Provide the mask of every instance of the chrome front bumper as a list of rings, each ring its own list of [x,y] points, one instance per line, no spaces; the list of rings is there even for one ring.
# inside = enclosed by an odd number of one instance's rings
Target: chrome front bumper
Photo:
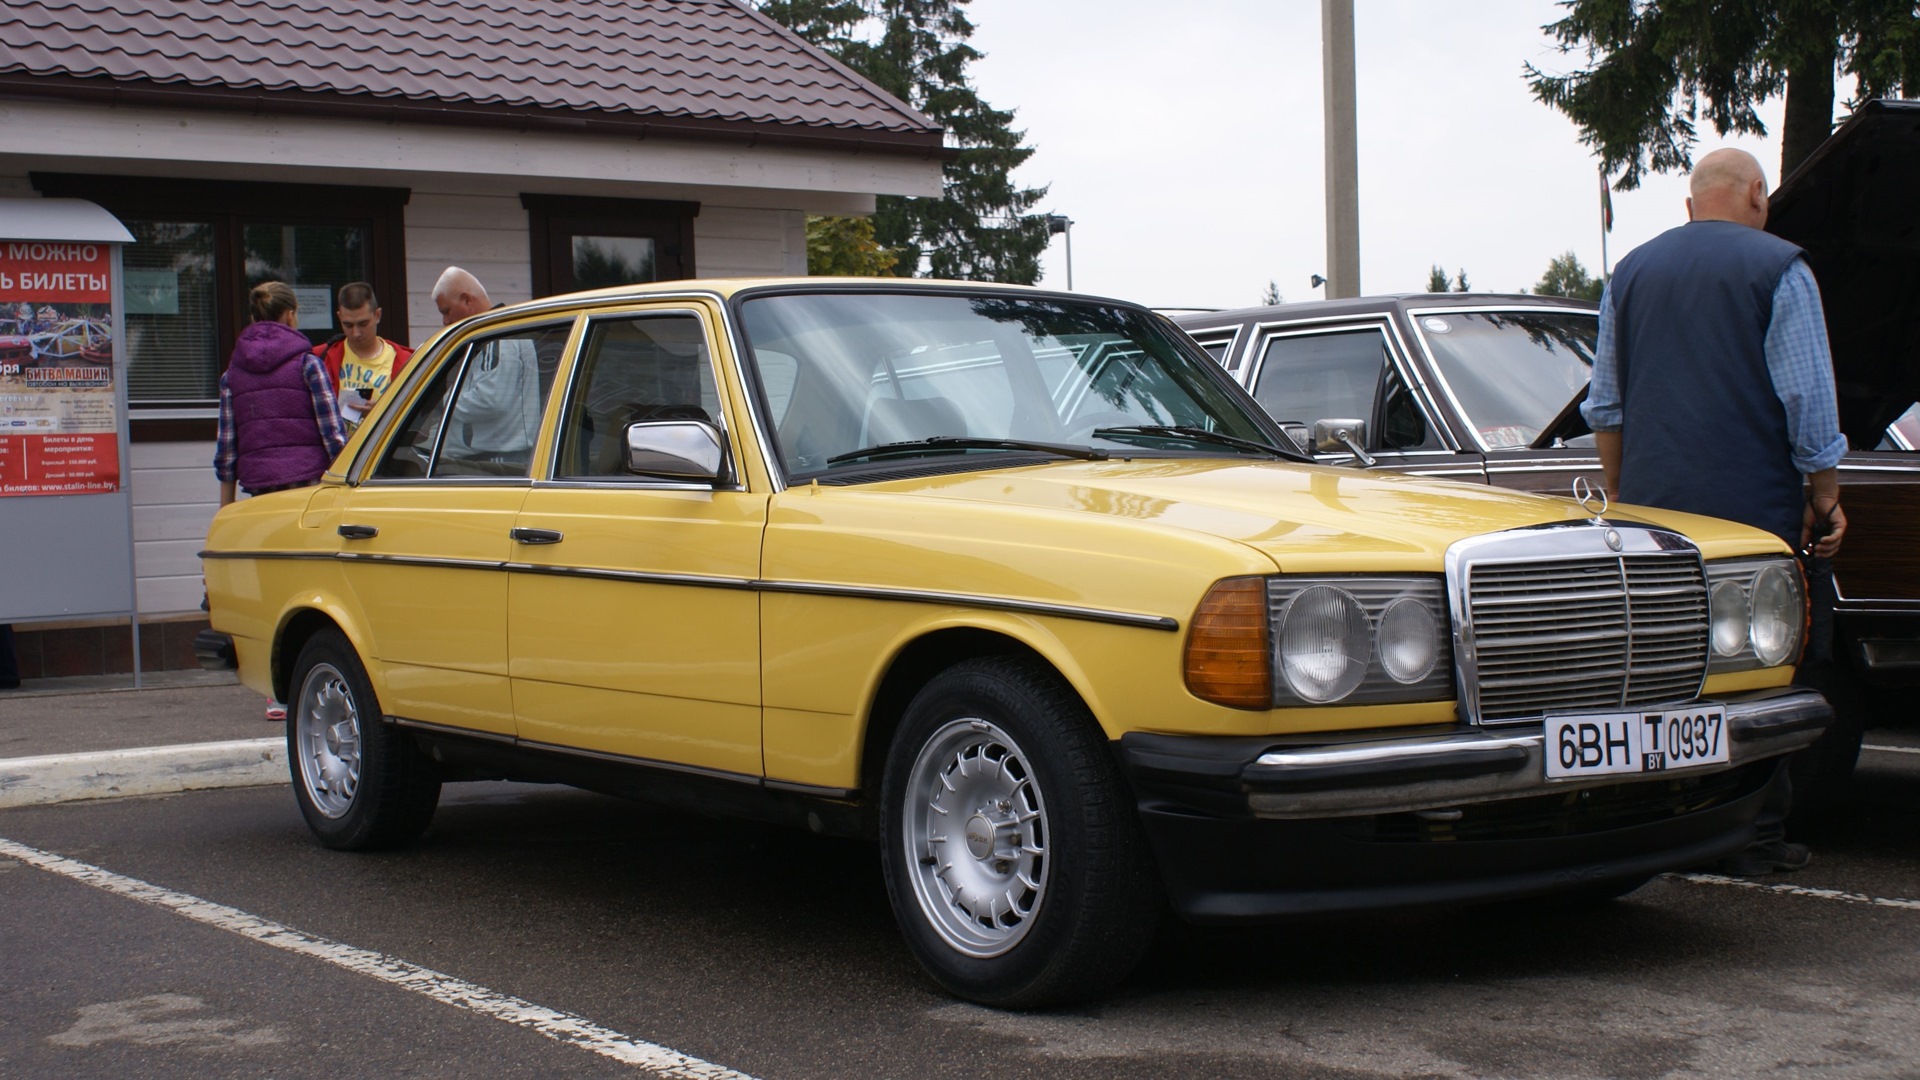
[[[1267,819],[1324,819],[1442,809],[1461,805],[1552,794],[1639,781],[1709,775],[1799,750],[1815,742],[1832,718],[1831,708],[1817,691],[1792,687],[1715,697],[1727,710],[1730,762],[1652,774],[1619,774],[1575,780],[1546,779],[1542,731],[1537,727],[1451,728],[1443,732],[1399,735],[1373,733],[1272,740],[1205,740],[1159,736],[1126,736],[1120,750],[1131,774],[1183,803],[1179,794],[1206,795],[1188,805]]]

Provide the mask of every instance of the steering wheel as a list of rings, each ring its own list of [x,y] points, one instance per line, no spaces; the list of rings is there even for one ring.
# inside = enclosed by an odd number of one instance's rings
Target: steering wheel
[[[1067,432],[1067,438],[1073,439],[1091,435],[1096,430],[1103,427],[1124,426],[1135,426],[1150,422],[1132,414],[1116,411],[1107,411],[1086,415],[1075,419]]]

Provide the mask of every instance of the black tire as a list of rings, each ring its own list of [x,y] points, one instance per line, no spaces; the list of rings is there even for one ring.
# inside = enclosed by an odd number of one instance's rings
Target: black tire
[[[1132,802],[1101,730],[1076,694],[1049,668],[1028,659],[989,656],[961,663],[934,677],[910,703],[888,754],[882,788],[881,853],[889,897],[910,949],[932,978],[955,995],[993,1006],[1023,1009],[1060,1004],[1111,992],[1144,955],[1163,905]]]
[[[353,647],[339,630],[327,629],[315,635],[302,648],[292,674],[286,720],[289,765],[297,803],[309,827],[326,847],[344,850],[369,850],[404,846],[424,833],[436,810],[441,785],[437,769],[405,733],[384,722],[374,690]]]

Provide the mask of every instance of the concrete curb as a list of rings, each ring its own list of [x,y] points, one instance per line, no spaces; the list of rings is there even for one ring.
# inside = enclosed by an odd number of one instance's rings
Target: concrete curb
[[[7,759],[0,759],[0,808],[127,796],[161,794],[217,788],[286,784],[290,781],[284,738],[254,739]]]

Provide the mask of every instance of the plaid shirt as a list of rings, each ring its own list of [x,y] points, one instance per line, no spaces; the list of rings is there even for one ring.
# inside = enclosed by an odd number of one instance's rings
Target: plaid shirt
[[[1794,259],[1778,284],[1773,297],[1773,314],[1763,344],[1773,387],[1785,410],[1793,462],[1798,471],[1807,474],[1837,467],[1849,447],[1838,429],[1836,399],[1832,365],[1818,285],[1804,259]],[[1610,283],[1601,298],[1598,337],[1591,380],[1582,412],[1594,431],[1619,431],[1624,422],[1615,343],[1615,315]]]
[[[339,411],[330,376],[321,357],[310,352],[303,354],[302,375],[312,399],[315,419],[323,442],[330,457],[337,456],[346,443],[346,433]],[[226,374],[219,379],[219,415],[214,467],[218,481],[227,482],[236,480],[237,436],[234,419],[232,397]]]

